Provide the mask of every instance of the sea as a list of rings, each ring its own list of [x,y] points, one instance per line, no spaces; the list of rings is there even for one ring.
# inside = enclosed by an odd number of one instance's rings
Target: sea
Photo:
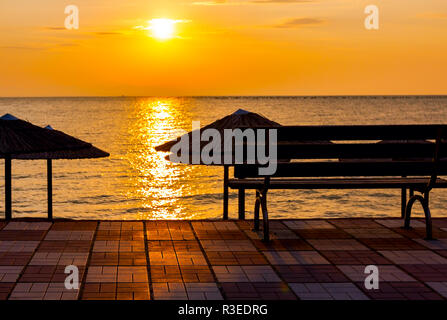
[[[149,219],[222,219],[223,167],[175,164],[165,160],[166,153],[155,151],[154,147],[175,137],[183,130],[191,131],[192,121],[200,121],[202,126],[241,109],[258,113],[283,125],[397,124],[447,124],[447,96],[348,96],[326,97],[321,96],[279,97],[73,97],[31,98],[0,98],[0,115],[7,113],[40,126],[50,125],[54,128],[89,142],[111,154],[107,159],[53,160],[53,198],[55,218],[144,220]],[[271,218],[335,218],[358,217],[400,217],[400,190],[274,190],[269,193],[269,213]],[[12,185],[13,217],[46,217],[47,211],[46,160],[12,160]],[[445,216],[447,212],[447,192],[441,189],[432,191],[431,206],[433,216]],[[237,218],[237,192],[230,189],[229,210],[230,218]],[[247,218],[253,217],[254,193],[247,190],[246,206]],[[0,169],[0,194],[4,194],[4,171]],[[4,209],[4,201],[0,201],[0,218]],[[423,210],[416,208],[416,214],[420,216]]]

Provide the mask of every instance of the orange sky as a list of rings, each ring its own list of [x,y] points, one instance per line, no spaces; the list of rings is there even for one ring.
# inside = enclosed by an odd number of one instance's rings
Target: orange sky
[[[57,0],[0,0],[0,96],[177,95],[313,95],[374,94],[447,94],[447,0],[233,0],[150,0],[73,0],[68,2]],[[161,41],[150,36],[150,31],[137,29],[136,26],[147,26],[147,20],[165,18],[183,21],[176,24],[175,38]],[[376,4],[380,10],[380,30],[370,32],[364,28],[364,8],[370,4]],[[80,11],[80,30],[64,30],[64,9],[67,4],[76,4]]]

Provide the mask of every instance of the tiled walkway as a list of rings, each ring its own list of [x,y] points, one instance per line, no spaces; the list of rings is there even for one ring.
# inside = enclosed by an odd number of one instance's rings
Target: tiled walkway
[[[7,223],[0,221],[0,299],[214,299],[447,299],[447,219],[434,219],[434,231],[437,241],[424,241],[424,220],[414,220],[412,230],[401,230],[402,221],[395,219],[336,219],[330,220],[271,220],[271,243],[263,243],[260,235],[252,231],[252,221],[57,221],[53,223],[42,221],[14,221]],[[366,289],[364,283],[366,265],[376,265],[379,270],[379,289]],[[66,289],[64,283],[67,276],[64,269],[70,264],[79,268],[80,289]]]

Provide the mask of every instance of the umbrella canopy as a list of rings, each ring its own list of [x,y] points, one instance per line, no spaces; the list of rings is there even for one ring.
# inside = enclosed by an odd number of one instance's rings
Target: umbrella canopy
[[[69,150],[76,150],[90,147],[92,145],[88,143],[73,137],[53,130],[49,130],[32,124],[26,121],[17,118],[9,114],[6,114],[0,118],[0,157],[3,158],[9,157],[13,154],[17,154],[43,152]]]
[[[80,159],[97,158],[108,157],[109,153],[95,147],[89,143],[85,142],[86,146],[82,148],[73,149],[69,150],[53,151],[32,153],[14,154],[11,155],[11,159],[35,160],[42,159]],[[61,131],[55,130],[49,125],[43,129],[50,130],[56,136],[61,139],[68,140],[74,137],[68,135]],[[75,138],[73,138],[79,141],[84,142]]]
[[[47,159],[48,205],[48,218],[52,219],[52,159],[77,159],[106,157],[110,154],[95,147],[91,144],[54,129],[50,126],[42,128],[25,121],[19,119],[9,114],[0,117],[0,158],[5,158],[5,219],[12,219],[11,184],[11,159],[17,159],[28,160],[43,159]]]
[[[204,127],[199,130],[200,131],[208,129],[215,129],[219,131],[223,135],[225,129],[232,129],[244,127],[248,127],[252,128],[259,127],[277,127],[282,125],[274,121],[268,119],[261,115],[241,109],[240,109],[235,112]],[[154,148],[159,151],[169,152],[172,147],[179,141],[180,141],[181,137],[176,138]],[[207,144],[210,142],[202,142],[202,147]],[[191,138],[192,132],[186,133]],[[188,139],[190,141],[193,139]]]
[[[225,129],[233,129],[245,127],[251,128],[262,127],[280,127],[281,125],[274,121],[268,119],[261,115],[241,109],[237,110],[237,111],[198,130],[201,134],[203,130],[210,129],[217,129],[222,137]],[[223,218],[228,220],[228,206],[229,192],[228,188],[229,170],[228,166],[224,165],[223,197]],[[154,148],[159,151],[169,152],[176,143],[180,141],[181,137],[176,138]],[[245,190],[241,189],[239,191],[239,217],[241,218],[245,214],[245,210],[242,204],[244,204]],[[188,140],[192,145],[192,132],[185,134],[188,135]],[[205,142],[201,141],[201,148],[211,142]],[[168,155],[166,159],[170,159]]]

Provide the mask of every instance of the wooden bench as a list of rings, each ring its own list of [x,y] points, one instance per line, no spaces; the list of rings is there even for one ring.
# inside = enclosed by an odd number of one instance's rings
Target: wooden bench
[[[429,193],[434,188],[447,188],[447,180],[437,177],[447,174],[447,144],[445,140],[447,133],[447,125],[370,125],[366,126],[287,126],[276,128],[278,137],[277,147],[278,159],[289,159],[285,162],[278,161],[278,166],[275,174],[271,176],[258,176],[258,165],[241,164],[234,167],[234,178],[227,180],[228,188],[239,189],[239,218],[243,219],[245,211],[245,189],[256,189],[256,198],[254,208],[254,229],[259,231],[259,218],[261,209],[263,218],[264,240],[269,241],[269,230],[267,200],[267,194],[269,189],[401,189],[402,213],[405,228],[410,228],[410,218],[413,205],[416,201],[420,202],[424,210],[426,225],[426,239],[432,239],[432,225],[429,204]],[[407,190],[409,190],[409,199],[407,203]],[[421,192],[415,196],[414,191]]]

